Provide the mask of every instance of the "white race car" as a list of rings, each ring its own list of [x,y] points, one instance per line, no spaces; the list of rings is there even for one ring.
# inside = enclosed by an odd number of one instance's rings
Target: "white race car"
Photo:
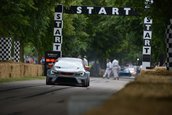
[[[74,85],[72,84],[79,85],[80,85],[84,87],[88,87],[90,83],[90,72],[88,71],[88,67],[84,67],[82,59],[78,58],[65,57],[61,57],[60,59],[59,57],[51,69],[47,70],[46,83],[48,85],[52,85],[57,83],[58,84],[69,84]]]

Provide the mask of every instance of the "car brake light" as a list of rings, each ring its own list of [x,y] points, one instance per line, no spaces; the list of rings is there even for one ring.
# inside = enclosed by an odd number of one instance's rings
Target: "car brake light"
[[[46,62],[50,63],[51,61],[52,63],[56,62],[56,59],[46,59]]]

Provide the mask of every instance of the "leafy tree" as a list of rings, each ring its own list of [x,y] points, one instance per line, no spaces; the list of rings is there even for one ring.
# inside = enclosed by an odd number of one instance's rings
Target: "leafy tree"
[[[20,40],[22,45],[22,52],[25,46],[32,44],[33,46],[40,56],[44,55],[44,52],[48,50],[52,50],[53,37],[54,19],[54,10],[57,4],[63,4],[65,7],[73,5],[94,6],[119,7],[133,7],[138,11],[140,15],[136,17],[116,16],[85,15],[77,15],[63,14],[64,27],[63,28],[63,42],[62,47],[63,55],[70,56],[87,55],[89,59],[93,59],[104,60],[107,58],[118,58],[123,63],[130,61],[134,63],[138,57],[141,58],[142,52],[143,40],[142,36],[143,32],[143,17],[150,15],[153,19],[153,23],[152,54],[152,59],[153,63],[159,61],[159,57],[165,57],[165,45],[165,33],[166,27],[169,22],[169,20],[172,16],[171,9],[171,0],[154,0],[154,3],[149,10],[145,11],[144,6],[144,0],[138,0],[140,1],[132,0],[91,0],[40,0],[0,0],[0,36],[12,37],[13,39]]]
[[[155,62],[158,62],[162,60],[164,62],[165,62],[166,56],[166,44],[165,46],[166,42],[165,43],[166,39],[166,35],[165,34],[166,28],[169,23],[169,21],[172,17],[172,13],[170,11],[172,10],[171,3],[172,5],[172,1],[170,0],[162,0],[164,1],[159,0],[155,0],[153,6],[152,4],[152,9],[149,11],[151,12],[149,12],[153,19],[153,44],[152,42],[153,46],[153,52],[154,50],[153,57],[153,58]]]
[[[98,58],[105,60],[105,58],[111,58],[111,59],[115,58],[122,59],[121,61],[127,61],[131,60],[132,62],[136,61],[136,58],[140,55],[142,48],[140,44],[142,44],[142,34],[143,30],[141,20],[142,22],[142,18],[138,17],[135,18],[131,17],[127,17],[109,16],[105,16],[91,15],[93,16],[88,16],[89,18],[89,23],[88,25],[90,28],[87,32],[91,37],[92,38],[89,49],[90,54],[89,54],[91,58],[97,57]],[[116,1],[109,0],[103,1],[99,2],[101,1],[93,1],[95,2],[88,1],[84,1],[84,5],[88,5],[86,3],[93,5],[104,6],[110,6],[114,7],[125,6],[129,5],[129,1],[122,1],[122,2],[115,0]],[[137,2],[136,7],[140,8],[140,2]],[[90,24],[94,22],[94,25]]]

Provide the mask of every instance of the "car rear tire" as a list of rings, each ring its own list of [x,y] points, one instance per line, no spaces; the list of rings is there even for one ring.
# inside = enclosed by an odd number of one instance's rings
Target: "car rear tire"
[[[53,84],[50,78],[46,77],[46,85],[53,85]]]

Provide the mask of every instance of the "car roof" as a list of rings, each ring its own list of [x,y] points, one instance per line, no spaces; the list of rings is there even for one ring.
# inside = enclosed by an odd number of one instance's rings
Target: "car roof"
[[[70,57],[61,57],[57,59],[59,60],[72,61],[78,61],[82,62],[82,59],[78,58]]]

